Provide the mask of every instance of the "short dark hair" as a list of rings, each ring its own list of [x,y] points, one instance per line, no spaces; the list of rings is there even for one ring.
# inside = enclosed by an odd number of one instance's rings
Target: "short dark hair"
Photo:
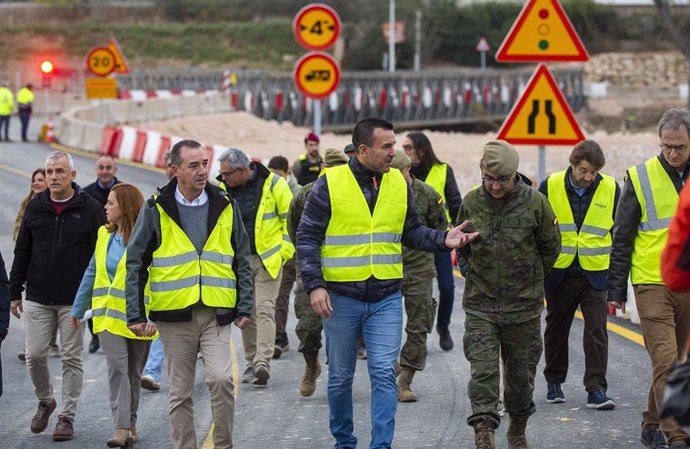
[[[442,164],[442,163],[435,154],[431,142],[425,134],[421,132],[410,132],[405,136],[411,140],[416,154],[421,164],[429,168],[436,164]]]
[[[686,131],[690,134],[690,114],[687,110],[671,108],[665,111],[659,121],[657,129],[659,138],[664,129],[671,129],[675,130],[679,129],[681,125],[685,127]]]
[[[189,139],[185,139],[180,141],[173,145],[169,153],[170,155],[170,163],[174,165],[179,167],[182,161],[181,156],[181,151],[183,148],[196,149],[198,148],[205,149],[201,143],[197,141]]]
[[[271,158],[268,163],[267,167],[270,169],[280,170],[281,171],[287,173],[289,166],[289,161],[283,156],[278,155]]]
[[[593,166],[598,170],[602,169],[606,163],[603,151],[600,145],[595,140],[584,140],[575,145],[569,158],[569,162],[574,167],[584,160]]]
[[[378,118],[365,118],[357,123],[353,131],[352,142],[357,152],[360,145],[373,146],[373,134],[375,129],[379,128],[392,131],[394,128],[393,124],[385,120]]]

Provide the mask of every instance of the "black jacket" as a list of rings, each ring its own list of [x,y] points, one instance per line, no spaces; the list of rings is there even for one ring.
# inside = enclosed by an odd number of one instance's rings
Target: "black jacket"
[[[108,195],[112,187],[117,184],[121,182],[116,178],[114,178],[114,182],[112,186],[108,188],[104,189],[99,186],[97,181],[84,187],[83,190],[90,195],[95,199],[101,203],[103,207],[106,205]]]
[[[182,225],[175,197],[177,182],[175,177],[160,190],[156,199],[149,199],[143,206],[138,218],[127,246],[127,269],[125,293],[127,304],[127,319],[130,324],[146,321],[144,302],[144,291],[148,278],[148,269],[152,261],[153,253],[160,245],[160,219],[155,203],[159,204],[172,220],[182,229]],[[233,226],[231,234],[231,244],[235,252],[232,267],[236,277],[237,300],[235,308],[216,308],[217,323],[221,325],[230,324],[238,316],[251,316],[253,283],[249,259],[250,255],[248,241],[237,203],[220,189],[207,183],[205,190],[208,195],[208,236],[217,225],[220,216],[226,207],[233,207]],[[149,318],[153,321],[176,322],[191,321],[193,305],[184,309],[167,311],[149,312]]]
[[[596,271],[586,271],[581,268],[577,255],[575,259],[569,267],[564,269],[553,268],[547,275],[545,279],[545,292],[547,297],[551,297],[553,293],[560,285],[568,273],[572,275],[586,275],[589,284],[594,288],[600,290],[606,290],[608,270]],[[598,174],[592,184],[585,191],[584,195],[580,197],[576,192],[569,179],[572,171],[570,167],[566,170],[565,187],[573,217],[578,230],[580,229],[583,223],[590,206],[592,199],[603,177]],[[548,184],[549,176],[540,185],[538,190],[548,198]],[[614,207],[611,214],[614,214],[620,197],[620,188],[616,182],[616,187],[614,199]]]
[[[381,280],[371,277],[365,281],[353,282],[326,282],[323,278],[321,267],[320,250],[331,216],[330,196],[326,180],[324,175],[315,182],[307,200],[297,232],[297,242],[296,249],[299,268],[307,294],[317,288],[326,288],[333,292],[365,301],[375,301],[401,289],[402,279]],[[403,229],[402,244],[410,248],[440,252],[449,250],[444,243],[447,232],[431,229],[422,225],[415,211],[414,194],[408,185],[407,194],[407,212]],[[380,185],[383,174],[371,172],[355,158],[351,158],[349,165],[362,191],[371,211],[373,211],[378,195],[378,191],[372,180],[376,177],[376,185]],[[359,194],[353,191],[353,195]]]
[[[608,301],[627,302],[627,283],[629,275],[637,228],[642,217],[641,208],[634,189],[629,177],[629,173],[626,172],[626,176],[615,218],[613,237],[613,245],[608,280]],[[690,170],[690,166],[686,167],[681,177],[676,169],[669,165],[661,153],[657,156],[673,183],[678,193],[683,188],[683,180],[687,180]]]
[[[8,285],[8,280],[2,255],[0,253],[0,342],[5,338],[8,332],[9,324],[10,320],[9,317],[10,297]]]
[[[14,257],[10,277],[10,292],[12,300],[21,299],[26,281],[26,299],[43,304],[52,305],[71,305],[94,250],[99,228],[106,222],[103,206],[81,189],[76,183],[71,183],[75,193],[63,211],[58,217],[50,201],[49,188],[29,202],[20,229],[14,252]]]

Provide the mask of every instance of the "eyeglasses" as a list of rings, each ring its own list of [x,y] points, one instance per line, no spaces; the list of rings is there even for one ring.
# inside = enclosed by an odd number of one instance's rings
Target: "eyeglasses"
[[[669,152],[669,153],[674,150],[678,153],[680,154],[685,152],[688,148],[688,146],[684,144],[676,145],[671,145],[662,143],[660,146],[661,147],[663,151]]]
[[[403,145],[402,146],[403,150],[408,151],[414,149],[413,145],[407,144]]]
[[[504,186],[508,184],[513,178],[513,176],[508,176],[494,177],[486,175],[485,174],[482,178],[482,179],[485,185],[490,186],[491,186],[495,183],[499,183],[499,184]]]
[[[239,170],[241,169],[237,168],[236,169],[226,172],[219,171],[219,173],[222,178],[226,178],[226,179],[233,175],[233,174]]]

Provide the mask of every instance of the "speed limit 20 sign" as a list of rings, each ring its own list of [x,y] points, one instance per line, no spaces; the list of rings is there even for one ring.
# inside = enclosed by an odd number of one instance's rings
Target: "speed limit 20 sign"
[[[86,62],[88,70],[94,75],[104,77],[112,73],[116,67],[116,60],[115,56],[109,48],[105,47],[93,47],[88,54]]]

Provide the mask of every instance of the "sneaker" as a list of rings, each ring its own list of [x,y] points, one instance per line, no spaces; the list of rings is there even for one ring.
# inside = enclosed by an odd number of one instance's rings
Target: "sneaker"
[[[611,398],[607,397],[606,393],[603,389],[588,393],[587,404],[587,408],[594,408],[600,410],[610,410],[615,408],[616,404]]]
[[[147,390],[152,391],[156,391],[160,390],[161,386],[160,382],[155,380],[152,376],[148,375],[144,375],[141,379],[141,387]]]
[[[99,339],[97,335],[93,335],[88,348],[89,353],[94,353],[98,351],[100,347],[100,343]]]
[[[662,431],[658,428],[649,428],[647,429],[643,429],[641,433],[641,443],[646,447],[650,449],[670,449],[667,443],[664,435]]]
[[[451,336],[448,327],[442,327],[437,325],[436,328],[437,332],[439,335],[439,344],[442,350],[449,351],[453,349],[454,343]]]
[[[53,436],[53,441],[63,441],[72,440],[74,431],[73,428],[73,420],[63,415],[59,415],[58,419]]]
[[[270,377],[270,368],[268,364],[264,362],[258,362],[254,369],[254,378],[252,382],[253,385],[263,386],[267,385],[268,380]]]
[[[247,366],[243,374],[241,379],[241,383],[251,383],[254,379],[254,368],[251,366]]]
[[[274,352],[273,359],[279,359],[283,352],[287,352],[289,349],[289,343],[287,334],[283,333],[275,340],[274,348]]]
[[[565,403],[565,398],[561,388],[561,384],[557,384],[547,383],[547,390],[548,388],[546,399],[547,403]]]
[[[49,348],[49,354],[48,352],[49,357],[58,358],[56,357],[61,357],[61,354],[59,346],[55,345],[50,345]]]
[[[55,409],[57,405],[55,399],[48,401],[39,401],[38,408],[31,422],[31,431],[34,433],[40,433],[44,431],[48,425],[49,419],[51,415]]]

